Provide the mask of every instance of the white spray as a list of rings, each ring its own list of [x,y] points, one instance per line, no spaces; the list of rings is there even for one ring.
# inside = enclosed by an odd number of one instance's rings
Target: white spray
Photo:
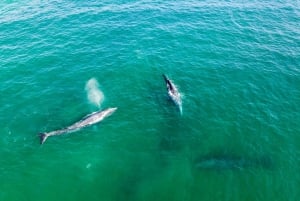
[[[100,108],[102,103],[104,99],[104,96],[102,92],[99,88],[99,84],[97,80],[94,78],[90,78],[92,79],[88,80],[85,86],[85,89],[87,93],[87,97],[90,102],[91,103]]]

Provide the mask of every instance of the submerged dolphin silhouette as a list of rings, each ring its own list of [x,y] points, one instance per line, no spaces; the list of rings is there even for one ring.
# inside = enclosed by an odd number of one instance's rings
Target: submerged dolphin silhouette
[[[102,111],[98,111],[90,114],[84,117],[84,118],[77,122],[63,129],[44,133],[40,133],[40,144],[43,144],[46,140],[48,137],[56,135],[61,135],[61,134],[73,132],[85,127],[95,124],[103,120],[104,118],[109,116],[117,110],[117,108],[109,108],[107,109]]]
[[[169,96],[175,104],[179,107],[180,113],[182,113],[182,102],[181,95],[178,90],[175,84],[169,79],[168,78],[164,73],[163,75],[162,75],[166,83],[167,87],[168,94]]]
[[[254,158],[248,157],[235,155],[225,154],[220,154],[218,155],[210,155],[198,158],[195,162],[195,166],[197,169],[210,170],[230,170],[237,169],[256,168],[271,169],[273,166],[273,164],[270,157],[263,156],[257,157],[252,157]]]

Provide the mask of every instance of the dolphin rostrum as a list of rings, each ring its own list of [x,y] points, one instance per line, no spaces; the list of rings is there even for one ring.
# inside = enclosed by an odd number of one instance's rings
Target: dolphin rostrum
[[[109,116],[117,110],[117,108],[108,108],[108,109],[101,111],[97,111],[86,116],[79,121],[63,129],[44,133],[40,133],[40,144],[43,144],[46,140],[48,137],[57,135],[61,135],[61,134],[73,132],[85,127],[95,124],[103,120],[104,118]]]
[[[182,113],[182,102],[181,95],[178,90],[175,84],[169,79],[168,78],[164,73],[163,76],[163,77],[166,83],[167,87],[168,94],[169,96],[175,104],[179,107],[180,113]]]

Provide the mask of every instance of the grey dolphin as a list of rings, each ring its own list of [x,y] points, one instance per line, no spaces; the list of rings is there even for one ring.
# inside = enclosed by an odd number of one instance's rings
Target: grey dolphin
[[[182,104],[181,93],[180,95],[179,91],[174,83],[164,74],[163,73],[163,77],[166,83],[167,87],[168,94],[169,96],[175,104],[179,107],[180,113],[182,113]]]
[[[50,132],[40,133],[40,144],[43,144],[46,140],[48,137],[52,136],[59,135],[76,131],[84,127],[86,127],[97,123],[103,120],[104,118],[109,116],[117,110],[117,108],[108,108],[108,109],[101,111],[97,111],[86,116],[79,121],[63,129],[52,131]]]

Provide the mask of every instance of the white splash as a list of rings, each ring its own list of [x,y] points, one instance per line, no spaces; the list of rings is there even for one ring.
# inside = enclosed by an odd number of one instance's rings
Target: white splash
[[[86,166],[87,169],[90,169],[91,167],[91,163],[88,163]]]
[[[87,97],[90,103],[91,103],[100,108],[102,103],[104,99],[104,95],[100,89],[99,90],[99,85],[98,81],[94,78],[90,78],[92,79],[88,80],[85,86],[85,89],[87,93]]]
[[[177,86],[172,82],[173,86],[174,86],[174,90],[173,92],[169,91],[168,92],[169,97],[173,100],[173,102],[177,105],[181,115],[182,115],[183,111],[182,104],[182,100],[183,96],[179,91]]]

